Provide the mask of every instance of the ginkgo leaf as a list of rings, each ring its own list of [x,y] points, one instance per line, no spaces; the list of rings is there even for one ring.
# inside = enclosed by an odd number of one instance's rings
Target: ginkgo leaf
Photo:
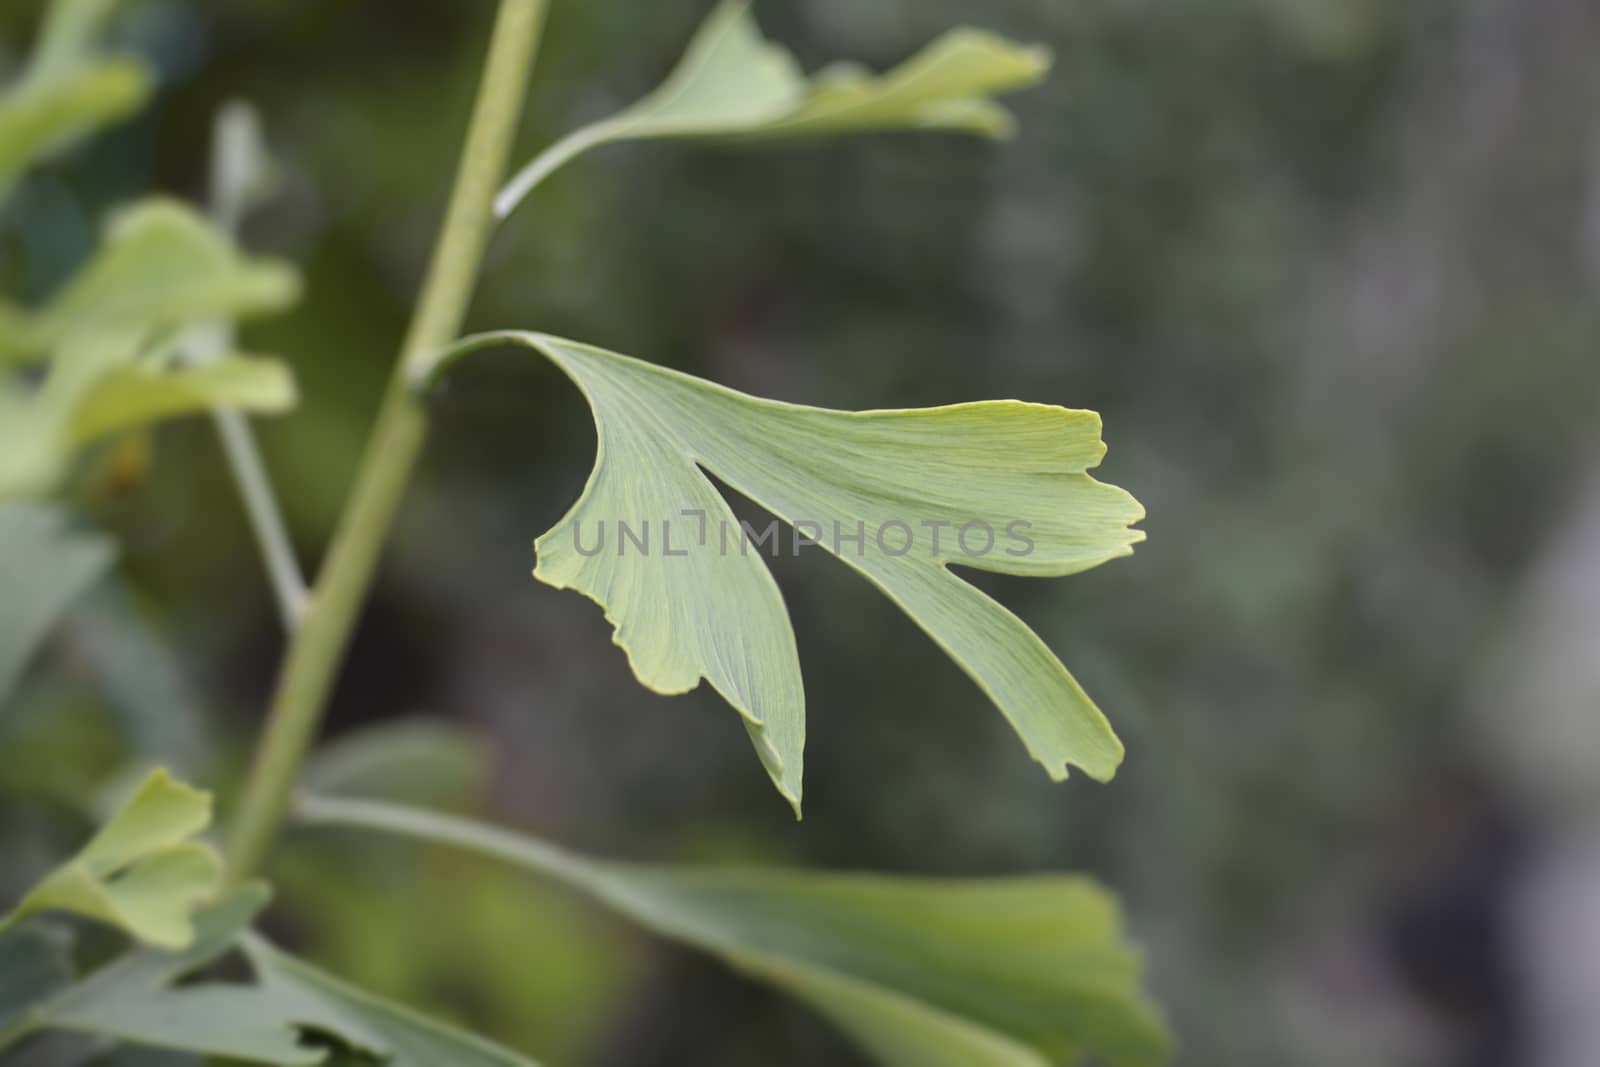
[[[0,602],[0,706],[4,702],[32,654],[68,607],[108,569],[115,555],[113,544],[104,536],[72,530],[65,512],[57,508],[21,503],[0,504],[0,589],[5,590]]]
[[[388,1067],[537,1067],[530,1059],[460,1029],[429,1018],[396,1003],[362,991],[274,948],[258,936],[248,935],[240,943],[257,976],[259,989],[301,1028],[333,1033],[347,1046],[375,1054]]]
[[[86,65],[48,83],[28,87],[0,96],[0,200],[4,199],[19,175],[39,156],[77,140],[89,132],[132,114],[146,101],[152,84],[145,66],[132,60],[109,59]]]
[[[1105,452],[1096,413],[1007,399],[924,409],[845,412],[766,400],[598,348],[541,334],[507,333],[471,337],[440,356],[424,377],[468,351],[500,344],[532,346],[557,364],[588,397],[598,430],[597,462],[581,497],[557,526],[538,539],[536,577],[556,587],[576,589],[602,605],[639,681],[664,694],[687,691],[704,678],[739,711],[777,788],[799,811],[805,706],[794,637],[779,591],[759,553],[784,543],[772,526],[753,543],[705,471],[790,523],[796,531],[859,571],[906,611],[992,699],[1052,778],[1064,778],[1071,763],[1101,781],[1115,774],[1123,749],[1101,712],[1040,638],[1009,610],[949,570],[951,565],[1028,576],[1069,575],[1132,552],[1144,509],[1126,492],[1089,476]]]
[[[135,367],[117,369],[96,383],[73,413],[68,430],[70,442],[74,447],[114,432],[168,418],[225,407],[266,414],[292,410],[298,397],[293,375],[281,361],[235,355],[201,365],[164,371]]]
[[[659,88],[622,112],[578,130],[554,144],[513,177],[496,200],[496,213],[504,218],[546,176],[583,151],[610,142],[666,138],[778,138],[893,128],[947,129],[996,137],[1007,136],[1013,127],[1010,115],[988,96],[1036,83],[1050,67],[1050,53],[1042,47],[1018,45],[991,33],[970,29],[952,30],[883,76],[874,75],[856,64],[836,63],[808,80],[791,54],[764,38],[744,0],[725,0],[714,10],[692,40],[681,61]]]
[[[253,884],[239,888],[195,917],[195,938],[180,951],[142,950],[126,955],[64,989],[39,997],[25,1012],[26,1025],[0,1035],[0,1047],[42,1031],[63,1030],[139,1045],[290,1067],[320,1063],[326,1050],[304,1045],[290,1005],[284,1005],[255,987],[217,982],[175,987],[179,980],[228,953],[271,896],[263,885]]]
[[[0,392],[0,453],[0,498],[51,489],[78,448],[104,435],[164,419],[226,406],[261,414],[284,412],[295,406],[297,393],[292,375],[282,363],[273,359],[231,356],[200,366],[183,366],[172,361],[141,358],[141,334],[127,329],[96,333],[73,333],[61,344],[42,386],[38,390]]]
[[[940,880],[748,870],[659,867],[601,862],[478,823],[386,803],[306,796],[296,810],[308,822],[391,832],[493,855],[576,888],[658,935],[695,947],[816,1007],[888,1067],[1049,1067],[1092,1057],[1116,1067],[1154,1067],[1170,1057],[1171,1040],[1159,1015],[1141,992],[1140,960],[1124,939],[1119,909],[1111,896],[1088,879],[1055,875],[977,880]]]
[[[100,252],[42,309],[34,313],[0,305],[0,362],[43,357],[70,335],[137,332],[142,336],[198,320],[243,317],[280,310],[292,304],[300,292],[298,274],[283,262],[248,258],[201,217],[180,203],[158,199],[135,205],[112,222]]]
[[[78,854],[46,876],[0,923],[0,932],[41,911],[67,911],[116,926],[140,940],[163,947],[184,947],[193,938],[192,913],[216,894],[222,879],[222,860],[209,846],[191,839],[210,825],[211,795],[172,779],[164,769],[156,769],[145,780]]]
[[[22,1009],[23,1024],[0,1030],[0,1046],[48,1029],[70,1031],[131,1044],[257,1063],[301,1067],[326,1062],[378,1062],[394,1067],[537,1067],[533,1062],[510,1051],[355,988],[281,952],[247,930],[271,894],[257,882],[239,888],[195,918],[197,936],[186,950],[171,952],[149,949],[132,953],[62,990],[43,990]],[[237,947],[242,947],[256,975],[253,983],[181,982]],[[4,965],[6,940],[0,937],[0,965]]]
[[[147,99],[153,83],[146,66],[132,59],[94,57],[92,44],[111,7],[105,0],[56,0],[48,8],[38,42],[26,72],[0,98],[0,202],[23,170],[38,157],[70,144],[95,129],[132,114]]]
[[[403,801],[438,808],[465,810],[482,802],[490,781],[490,749],[486,739],[457,724],[424,718],[408,718],[383,722],[351,731],[322,744],[308,759],[300,779],[316,792]]]

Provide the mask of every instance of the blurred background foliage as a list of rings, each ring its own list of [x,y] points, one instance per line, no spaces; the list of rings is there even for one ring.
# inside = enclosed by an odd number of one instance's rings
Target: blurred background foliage
[[[1051,81],[1013,100],[1023,132],[1010,144],[907,134],[754,150],[663,144],[608,148],[552,178],[497,236],[470,326],[547,328],[785,400],[865,409],[1011,396],[1101,410],[1111,451],[1103,473],[1147,504],[1150,540],[1132,559],[1060,584],[983,579],[1036,626],[1112,716],[1131,753],[1114,785],[1050,784],[977,691],[888,603],[820,553],[779,562],[811,699],[807,819],[796,826],[715,696],[655,697],[636,686],[593,605],[533,583],[531,541],[574,500],[589,469],[594,433],[577,393],[539,360],[482,358],[441,391],[429,459],[405,509],[332,708],[332,736],[425,713],[465,728],[482,749],[439,799],[601,854],[971,874],[1066,868],[1092,872],[1123,894],[1190,1064],[1586,1067],[1600,1061],[1600,666],[1600,302],[1600,9],[1585,0],[989,0],[764,0],[757,14],[812,67],[840,55],[891,64],[951,23],[972,22],[1056,49]],[[305,561],[314,563],[329,533],[403,327],[444,199],[491,12],[488,0],[128,0],[114,37],[158,67],[162,89],[145,115],[28,178],[0,220],[0,287],[37,299],[82,261],[108,208],[147,190],[201,197],[214,110],[229,97],[255,103],[283,169],[281,192],[246,227],[246,244],[304,266],[309,294],[294,314],[249,328],[246,346],[292,359],[307,401],[294,417],[258,424]],[[121,542],[120,577],[79,606],[0,725],[0,893],[19,888],[83,831],[86,805],[131,756],[226,779],[242,762],[283,644],[259,566],[208,426],[197,420],[105,446],[74,481],[73,499]],[[476,860],[324,834],[294,837],[276,871],[283,935],[336,972],[459,1018],[556,1064],[854,1064],[854,1053],[809,1014],[689,956],[639,942],[574,902]],[[522,142],[526,152],[639,96],[670,66],[706,4],[557,1]],[[0,65],[24,54],[38,4],[0,8]]]

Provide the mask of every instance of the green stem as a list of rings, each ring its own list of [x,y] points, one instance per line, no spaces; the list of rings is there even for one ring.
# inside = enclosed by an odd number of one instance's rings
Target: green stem
[[[291,640],[256,759],[233,825],[229,845],[229,876],[236,881],[250,877],[264,860],[282,824],[295,779],[318,724],[360,608],[365,600],[386,536],[421,449],[426,433],[426,413],[410,383],[414,366],[425,365],[433,351],[450,343],[458,332],[474,288],[493,220],[492,202],[506,165],[544,19],[546,0],[501,0],[477,99],[450,202],[422,293],[344,512],[298,631]]]
[[[293,634],[305,609],[309,592],[249,420],[235,408],[215,408],[212,417],[224,455],[238,489],[274,593],[286,633]],[[235,101],[222,107],[215,119],[211,163],[209,212],[218,230],[234,241],[255,197],[253,192],[263,184],[267,158],[261,143],[257,117],[248,105]],[[235,350],[235,326],[230,320],[199,325],[188,332],[186,357],[196,364],[217,360]]]

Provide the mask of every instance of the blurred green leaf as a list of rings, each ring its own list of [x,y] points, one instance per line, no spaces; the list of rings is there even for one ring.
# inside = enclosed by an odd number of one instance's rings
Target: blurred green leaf
[[[213,962],[227,952],[265,904],[270,894],[262,885],[250,885],[239,889],[195,917],[195,937],[189,947],[176,952],[148,949],[130,953],[55,994],[41,997],[28,1009],[27,1026],[0,1033],[0,1046],[43,1030],[67,1030],[113,1040],[183,1051],[192,1051],[266,1064],[307,1065],[321,1062],[324,1052],[301,1044],[288,1007],[248,986],[211,983],[172,988],[184,976]]]
[[[262,413],[284,412],[292,408],[298,399],[293,378],[286,365],[274,360],[231,356],[198,366],[167,371],[137,367],[117,368],[98,381],[84,397],[72,415],[69,430],[71,444],[78,445],[108,434],[159,420],[224,406]]]
[[[196,366],[177,365],[170,361],[141,358],[141,335],[128,329],[101,333],[72,333],[60,347],[42,386],[32,393],[16,388],[0,394],[0,447],[0,498],[50,490],[58,481],[74,454],[83,446],[103,436],[157,421],[225,406],[258,413],[279,413],[291,409],[298,400],[294,379],[285,365],[273,359],[230,356]]]
[[[308,787],[317,792],[402,801],[430,807],[462,810],[475,805],[483,796],[489,781],[489,755],[484,740],[455,725],[430,719],[404,719],[375,725],[332,739],[311,756],[301,776]]]
[[[104,29],[119,0],[50,0],[23,80],[23,84],[45,82],[60,78],[92,57],[96,39]]]
[[[392,1067],[533,1067],[532,1061],[457,1028],[432,1020],[393,1002],[367,994],[273,948],[259,937],[246,936],[241,944],[257,975],[260,988],[270,1002],[289,1014],[298,1025],[332,1032],[348,1045],[370,1052]]]
[[[716,8],[691,41],[682,60],[657,90],[618,114],[574,132],[540,155],[512,179],[497,199],[496,212],[504,218],[546,176],[579,153],[602,144],[639,139],[724,137],[753,138],[797,137],[900,127],[955,130],[995,137],[1007,136],[1013,127],[1011,116],[987,96],[1036,83],[1050,67],[1048,49],[1021,46],[990,33],[971,29],[952,30],[894,69],[878,77],[856,64],[834,64],[808,80],[788,51],[764,38],[745,2],[726,1]]]
[[[56,0],[50,5],[31,63],[19,82],[0,97],[0,202],[26,167],[40,156],[68,145],[95,129],[130,115],[147,99],[152,87],[149,71],[138,61],[117,58],[97,59],[92,54],[93,43],[115,0]]]
[[[212,735],[216,730],[189,676],[187,665],[122,583],[112,582],[85,599],[73,613],[69,632],[74,665],[80,667],[102,699],[129,761],[143,768],[159,763],[170,768],[175,775],[193,780],[206,775],[216,758]],[[103,720],[93,728],[99,737],[106,734]]]
[[[130,115],[142,105],[151,90],[148,71],[137,61],[110,59],[86,65],[57,80],[13,91],[0,97],[0,200],[4,199],[18,177],[36,158],[71,142],[100,127]]]
[[[71,530],[66,514],[57,508],[21,503],[0,504],[0,588],[5,592],[0,604],[0,706],[12,690],[35,649],[75,599],[85,592],[109,567],[116,553],[111,541],[98,535]]]
[[[626,932],[556,884],[531,884],[521,871],[485,857],[442,848],[418,849],[408,840],[352,831],[336,835],[293,834],[275,854],[271,868],[283,921],[316,948],[316,960],[358,986],[406,1002],[435,1004],[559,1063],[586,1063],[608,1043],[617,1014],[638,976],[638,947]],[[449,911],[439,911],[440,900],[450,900]]]
[[[375,802],[304,798],[299,811],[309,821],[398,833],[494,855],[581,890],[657,934],[694,946],[815,1006],[884,1063],[897,1067],[1047,1067],[1092,1055],[1117,1067],[1147,1067],[1167,1061],[1172,1043],[1157,1012],[1140,991],[1140,961],[1123,939],[1119,910],[1110,895],[1084,878],[1049,876],[962,881],[641,866],[594,861],[541,842],[456,818]]]
[[[117,926],[139,940],[163,947],[182,948],[195,937],[190,918],[198,907],[216,894],[222,879],[222,859],[208,846],[190,839],[210,825],[211,795],[172,779],[164,769],[154,770],[77,855],[48,875],[0,922],[1,932],[33,914],[46,911],[70,912]]]
[[[596,464],[582,496],[556,527],[538,538],[536,577],[558,588],[574,588],[602,605],[640,683],[662,693],[684,693],[704,678],[738,710],[774,783],[799,813],[805,724],[804,698],[794,636],[778,587],[707,471],[795,527],[867,577],[927,632],[1000,708],[1033,755],[1056,780],[1074,763],[1099,780],[1114,775],[1123,748],[1098,708],[1040,638],[1019,618],[949,569],[950,564],[1026,576],[1070,575],[1131,552],[1144,510],[1129,493],[1088,476],[1104,454],[1098,414],[1009,400],[920,409],[852,412],[806,407],[762,399],[604,350],[544,335],[516,333],[471,337],[440,358],[441,365],[477,348],[506,343],[534,347],[556,363],[582,390],[593,409],[599,440]],[[648,542],[628,548],[622,525]],[[987,532],[975,546],[966,544],[970,526]]]
[[[190,946],[179,953],[149,949],[129,954],[63,990],[39,997],[25,1008],[25,1023],[0,1032],[0,1047],[41,1030],[69,1030],[123,1042],[267,1064],[307,1065],[325,1062],[382,1062],[398,1067],[535,1067],[530,1060],[351,987],[281,953],[245,931],[270,897],[264,885],[243,886],[195,918],[197,935]],[[254,984],[221,983],[177,984],[187,975],[217,960],[237,944],[243,947],[258,977]]]
[[[228,406],[259,413],[280,413],[293,407],[298,397],[293,378],[282,363],[270,359],[229,357],[198,367],[137,366],[138,335],[125,333],[72,336],[65,342],[42,387],[29,397],[18,392],[0,393],[0,413],[7,416],[0,424],[0,498],[48,491],[54,486],[79,448],[106,434],[162,419]]]
[[[73,977],[70,934],[63,929],[35,924],[0,933],[0,1035],[20,1023],[31,1007],[41,999],[68,985]]]
[[[248,258],[193,210],[174,201],[153,199],[126,209],[109,227],[104,245],[92,261],[42,309],[34,313],[0,305],[0,361],[41,358],[69,336],[135,333],[147,338],[152,332],[212,318],[235,318],[281,310],[294,302],[300,290],[298,274],[285,263]]]

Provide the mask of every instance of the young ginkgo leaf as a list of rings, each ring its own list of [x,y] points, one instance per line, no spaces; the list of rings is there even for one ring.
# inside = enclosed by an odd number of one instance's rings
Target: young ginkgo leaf
[[[43,384],[36,391],[15,385],[0,392],[0,499],[48,490],[54,486],[79,448],[107,434],[165,419],[226,406],[261,414],[277,413],[292,409],[297,399],[296,385],[287,367],[277,360],[231,356],[200,366],[186,366],[142,354],[141,333],[128,329],[71,334],[59,345]]]
[[[0,203],[27,166],[41,156],[68,145],[97,128],[132,114],[148,97],[153,80],[146,66],[133,59],[95,57],[92,46],[113,5],[107,0],[55,0],[49,6],[31,61],[23,75],[0,96]]]
[[[1036,83],[1048,69],[1051,57],[1045,48],[1016,44],[982,30],[952,30],[883,76],[874,75],[855,64],[834,64],[808,80],[791,54],[764,38],[744,0],[724,0],[701,26],[676,68],[655,91],[618,114],[578,130],[554,144],[514,176],[496,200],[496,214],[506,217],[543,178],[583,151],[607,143],[642,139],[687,138],[761,139],[809,136],[892,128],[947,129],[995,137],[1008,135],[1013,125],[1009,114],[988,96]]]
[[[152,80],[143,65],[131,60],[107,59],[84,65],[50,81],[13,90],[0,97],[0,202],[29,164],[45,153],[74,141],[93,130],[125,117],[137,110],[148,96]]]
[[[599,861],[482,824],[386,803],[305,797],[297,810],[308,822],[392,832],[495,856],[577,889],[652,932],[700,950],[815,1007],[888,1067],[1044,1067],[1081,1062],[1086,1056],[1114,1067],[1154,1067],[1170,1059],[1171,1039],[1158,1012],[1141,991],[1141,960],[1125,939],[1119,907],[1110,895],[1088,879],[1058,875],[974,880],[943,880],[757,870],[643,866]]]
[[[207,845],[192,839],[211,823],[211,795],[172,779],[164,769],[154,770],[78,854],[46,876],[10,913],[0,918],[0,933],[35,913],[50,911],[70,912],[116,926],[143,942],[176,949],[188,945],[193,938],[192,914],[215,895],[221,883],[223,867],[219,855]]]
[[[1040,638],[1010,611],[950,570],[952,564],[1027,577],[1069,575],[1132,552],[1144,510],[1132,496],[1087,474],[1104,455],[1098,414],[1006,399],[923,409],[847,412],[765,400],[605,350],[542,334],[506,333],[468,338],[422,371],[424,380],[465,352],[500,344],[528,345],[548,357],[578,385],[593,409],[598,438],[597,462],[580,499],[555,528],[538,538],[536,577],[556,587],[576,589],[602,605],[639,681],[660,693],[683,693],[705,679],[738,710],[777,789],[800,811],[805,706],[794,635],[777,586],[759,554],[783,543],[774,528],[753,542],[705,472],[745,495],[857,570],[906,611],[992,699],[1052,778],[1064,779],[1071,763],[1101,781],[1113,776],[1124,750],[1101,712]]]
[[[98,253],[43,309],[31,312],[0,304],[0,363],[41,358],[70,335],[135,332],[142,336],[200,320],[236,318],[282,310],[294,302],[300,290],[298,273],[281,262],[248,258],[194,211],[174,201],[150,200],[128,209],[114,220]]]

